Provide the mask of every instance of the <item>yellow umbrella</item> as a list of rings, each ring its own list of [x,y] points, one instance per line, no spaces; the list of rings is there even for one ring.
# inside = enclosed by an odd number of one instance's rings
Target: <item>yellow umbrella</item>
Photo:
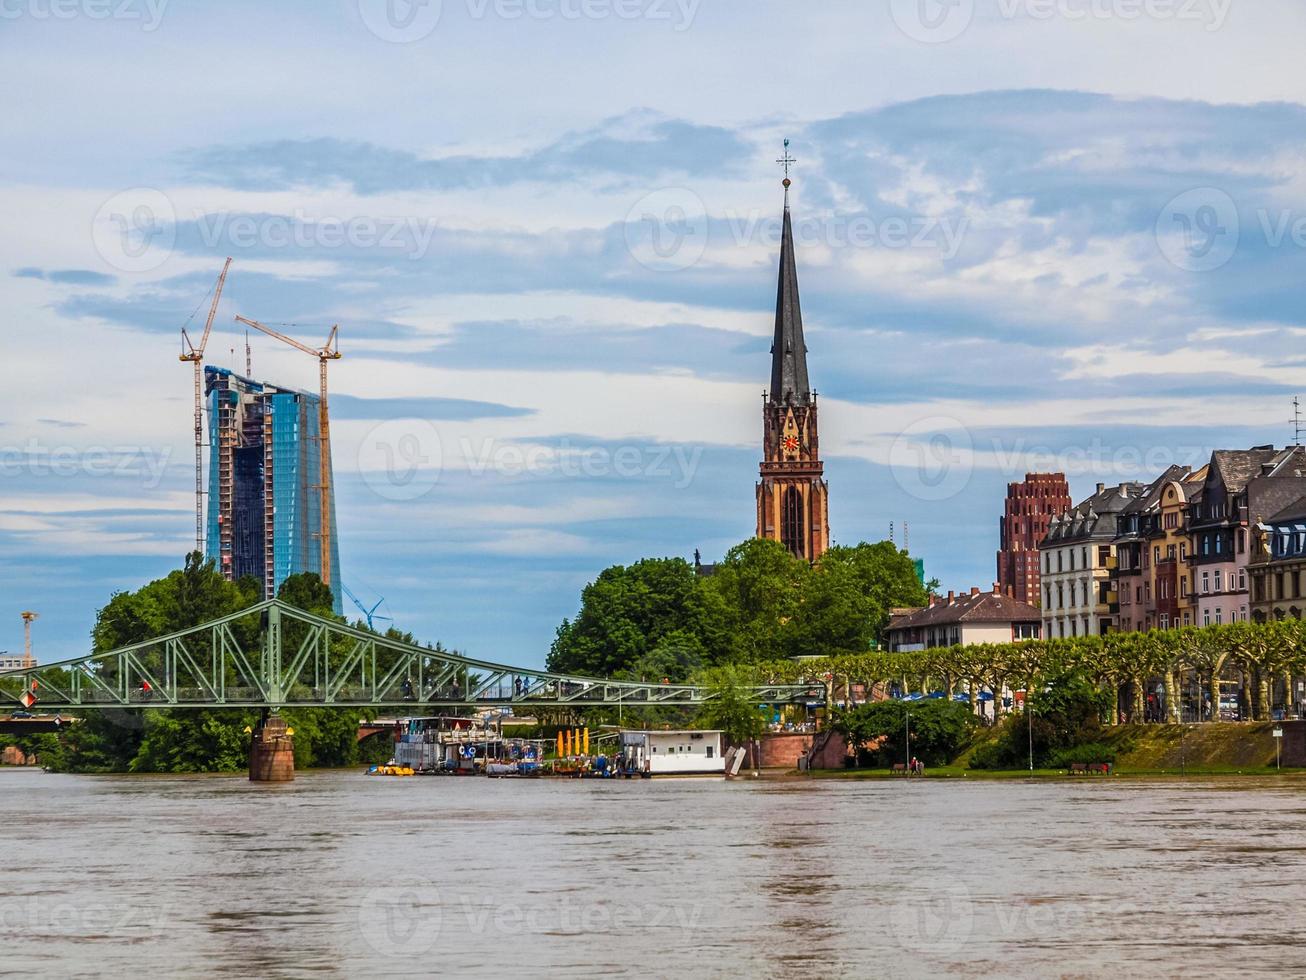
[[[558,731],[556,738],[557,740],[557,755],[560,759],[564,757],[564,739],[562,731]]]
[[[583,754],[587,756],[589,755],[590,745],[590,733],[588,727],[586,727],[583,732]]]

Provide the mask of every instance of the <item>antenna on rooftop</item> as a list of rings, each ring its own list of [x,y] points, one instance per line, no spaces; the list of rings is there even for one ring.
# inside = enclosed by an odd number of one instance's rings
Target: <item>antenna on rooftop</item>
[[[1294,410],[1294,445],[1301,446],[1302,420],[1299,397],[1294,396],[1293,402]]]

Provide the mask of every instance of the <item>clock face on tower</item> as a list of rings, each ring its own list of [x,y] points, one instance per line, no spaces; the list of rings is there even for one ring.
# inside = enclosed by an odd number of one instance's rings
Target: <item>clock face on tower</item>
[[[799,440],[796,435],[790,434],[783,437],[782,444],[784,450],[789,453],[796,453],[799,447]]]

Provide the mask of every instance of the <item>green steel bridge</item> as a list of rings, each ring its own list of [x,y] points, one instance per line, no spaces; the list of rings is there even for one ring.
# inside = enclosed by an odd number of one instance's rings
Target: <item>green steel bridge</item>
[[[34,698],[41,711],[62,708],[260,708],[311,707],[401,708],[407,710],[501,707],[570,708],[605,706],[692,706],[711,701],[715,693],[703,687],[579,677],[483,661],[405,642],[310,614],[275,599],[212,622],[112,651],[0,673],[0,704]],[[760,704],[825,702],[824,685],[765,685],[748,689]]]

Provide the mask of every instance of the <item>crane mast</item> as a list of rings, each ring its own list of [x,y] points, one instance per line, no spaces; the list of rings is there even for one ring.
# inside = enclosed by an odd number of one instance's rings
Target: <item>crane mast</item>
[[[191,342],[186,330],[182,328],[183,351],[179,358],[182,363],[189,362],[193,365],[194,379],[195,496],[196,502],[196,551],[203,555],[204,547],[204,487],[203,454],[204,445],[203,430],[203,360],[232,258],[227,257],[214,289],[214,295],[200,343],[197,347]]]
[[[333,325],[326,342],[321,348],[315,348],[287,336],[255,320],[237,315],[237,321],[318,359],[320,370],[319,412],[320,500],[320,555],[321,579],[324,585],[331,587],[333,571],[332,564],[331,494],[332,484],[328,396],[328,366],[330,361],[339,360],[342,356],[338,348],[338,325]]]

